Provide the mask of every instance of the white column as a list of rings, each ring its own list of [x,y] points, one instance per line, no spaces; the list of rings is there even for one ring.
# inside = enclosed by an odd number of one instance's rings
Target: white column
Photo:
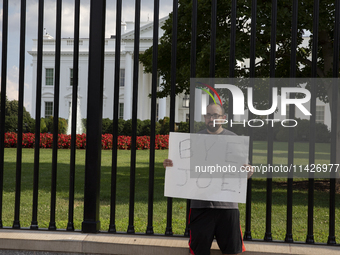
[[[166,115],[166,99],[168,98],[164,97],[162,98],[160,98],[159,101],[159,115],[158,113],[159,119],[163,119]]]
[[[133,87],[132,80],[132,56],[131,52],[126,52],[125,57],[125,77],[124,96],[124,120],[127,120],[132,118],[132,85]]]
[[[194,120],[200,122],[202,119],[202,91],[200,89],[196,89],[195,92],[195,101],[194,116]]]
[[[142,105],[141,110],[141,120],[150,119],[150,101],[148,95],[150,93],[149,86],[150,88],[149,79],[149,74],[143,72],[143,84],[141,93],[142,97],[141,104]]]

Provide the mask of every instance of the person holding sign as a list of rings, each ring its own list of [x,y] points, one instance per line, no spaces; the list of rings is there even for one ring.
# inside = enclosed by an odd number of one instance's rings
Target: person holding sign
[[[200,255],[209,255],[211,246],[214,238],[215,237],[222,254],[237,254],[245,251],[240,225],[239,216],[238,203],[197,200],[191,200],[191,207],[189,216],[190,236],[189,245],[191,254]],[[236,134],[223,128],[221,124],[214,123],[214,120],[219,119],[226,119],[223,107],[219,104],[212,103],[207,106],[207,114],[204,116],[207,129],[203,130],[197,133],[203,134],[226,135],[236,135]],[[171,159],[165,159],[163,163],[163,167],[172,167],[173,163]],[[242,166],[251,170],[252,166],[246,164]],[[252,174],[252,170],[248,174],[249,179]]]

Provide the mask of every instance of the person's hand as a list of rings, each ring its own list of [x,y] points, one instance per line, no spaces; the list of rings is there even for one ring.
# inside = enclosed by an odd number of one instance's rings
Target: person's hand
[[[254,169],[253,171],[253,166],[252,166],[248,164],[244,164],[242,167],[247,170],[248,176],[247,177],[248,179],[252,176],[254,172],[253,173]]]
[[[172,167],[173,165],[173,163],[171,159],[165,159],[163,162],[163,164],[164,168],[168,167]]]

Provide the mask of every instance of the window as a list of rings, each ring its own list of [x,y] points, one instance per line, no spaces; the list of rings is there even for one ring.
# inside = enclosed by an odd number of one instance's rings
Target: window
[[[325,111],[325,106],[316,106],[316,122],[319,123],[324,123]]]
[[[54,79],[54,69],[52,68],[46,68],[45,71],[45,85],[48,86],[53,86],[54,84],[53,85]]]
[[[125,83],[125,69],[120,69],[120,86],[123,87],[124,87]]]
[[[189,105],[190,99],[189,95],[184,95],[182,105],[183,108],[189,108]]]
[[[124,103],[119,103],[119,114],[118,118],[123,119],[124,117]]]
[[[53,115],[52,112],[53,114],[53,102],[45,102],[45,118],[47,118]]]
[[[70,86],[73,86],[73,70],[71,67],[70,72]]]

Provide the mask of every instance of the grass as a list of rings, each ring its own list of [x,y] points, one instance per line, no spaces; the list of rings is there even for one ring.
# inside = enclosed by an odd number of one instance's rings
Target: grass
[[[149,150],[137,151],[135,204],[134,223],[136,232],[146,232],[147,220]],[[119,150],[118,155],[118,162],[116,208],[116,230],[126,232],[128,224],[129,206],[130,151]],[[38,221],[39,228],[47,228],[49,223],[50,210],[51,165],[52,149],[40,149],[39,180]],[[56,221],[58,229],[65,229],[68,221],[68,199],[70,150],[59,150],[58,155],[57,195]],[[23,149],[21,205],[20,218],[21,227],[29,227],[32,219],[34,149]],[[167,199],[163,196],[164,184],[164,170],[162,166],[163,159],[167,157],[168,151],[156,151],[155,174],[154,209],[153,225],[155,233],[164,233],[166,226],[166,217]],[[12,226],[14,217],[16,149],[5,149],[4,186],[2,219],[4,226]],[[273,179],[272,214],[272,234],[274,240],[284,240],[286,229],[286,210],[287,198],[286,179]],[[305,241],[307,232],[308,191],[303,184],[306,180],[294,179],[300,183],[294,185],[293,202],[293,235],[294,241]],[[252,186],[252,223],[251,230],[253,239],[263,239],[265,231],[266,211],[266,179],[254,179]],[[112,151],[102,150],[102,157],[100,217],[102,231],[107,231],[110,223],[111,163]],[[316,242],[326,243],[328,236],[329,206],[329,191],[316,189],[314,197],[314,234]],[[74,211],[74,224],[76,229],[80,229],[83,216],[83,204],[85,161],[85,150],[78,150],[76,156],[75,198]],[[185,228],[186,200],[180,199],[173,199],[173,234],[183,234]],[[294,164],[308,164],[308,143],[296,143],[294,153]],[[253,165],[266,164],[267,151],[265,142],[254,142],[254,156]],[[287,143],[275,142],[274,147],[274,164],[287,164]],[[329,144],[316,144],[316,163],[329,163]],[[245,205],[240,203],[241,225],[244,231],[245,213]],[[336,222],[339,222],[339,195],[336,194]],[[336,223],[336,238],[339,237],[340,226]]]

